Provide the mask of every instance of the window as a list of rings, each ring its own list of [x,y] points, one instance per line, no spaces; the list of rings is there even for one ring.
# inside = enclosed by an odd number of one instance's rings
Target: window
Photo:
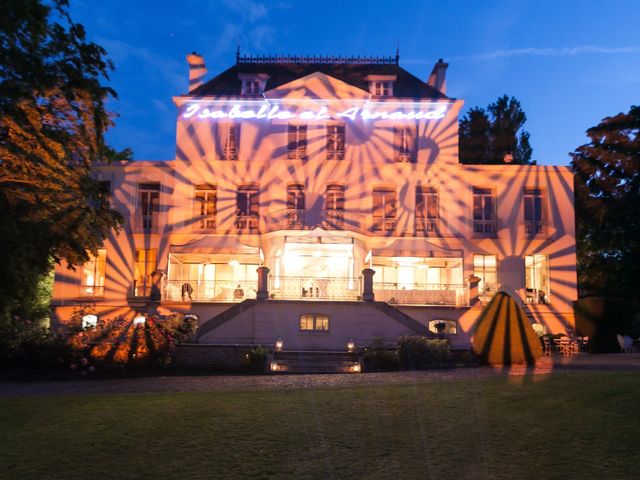
[[[262,93],[260,87],[260,81],[256,79],[242,79],[242,95],[258,95]]]
[[[337,124],[335,125],[327,125],[327,160],[343,160],[345,151],[345,124]]]
[[[157,228],[159,208],[159,203],[160,183],[143,183],[139,185],[140,213],[141,226],[144,231],[152,231]]]
[[[323,225],[323,228],[328,229],[341,229],[344,225],[345,193],[345,189],[343,185],[335,184],[331,184],[327,186],[325,198],[326,220]]]
[[[307,155],[307,125],[296,125],[288,124],[288,159],[305,159]]]
[[[371,93],[376,96],[393,96],[393,81],[372,81],[371,84]]]
[[[259,210],[259,189],[255,186],[242,186],[238,188],[237,197],[237,212],[236,227],[240,229],[257,230],[258,226]]]
[[[156,269],[157,249],[136,249],[136,253],[134,269],[134,296],[138,297],[151,295],[152,275]]]
[[[493,297],[496,292],[498,287],[497,276],[497,260],[495,255],[474,255],[473,262],[473,275],[480,278],[479,287],[479,294],[483,301],[487,300]]]
[[[536,304],[546,304],[550,302],[549,275],[549,267],[548,256],[537,254],[525,256],[525,276],[526,302]]]
[[[101,210],[110,208],[111,185],[111,181],[105,180],[107,181],[96,181],[96,188],[95,195],[90,200],[90,205],[94,208]]]
[[[436,232],[438,227],[439,211],[439,202],[437,189],[430,187],[418,186],[416,189],[416,209],[415,213],[416,221],[416,230],[420,232]]]
[[[416,132],[413,127],[405,126],[394,127],[395,160],[399,162],[416,162]]]
[[[436,334],[441,333],[448,335],[457,335],[457,323],[455,320],[447,319],[437,319],[429,321],[428,328],[431,332]]]
[[[287,187],[287,207],[288,211],[286,213],[286,228],[293,229],[302,228],[304,220],[304,214],[303,210],[305,209],[305,196],[304,185],[298,184],[292,184]]]
[[[395,190],[387,188],[378,188],[373,191],[373,231],[392,231],[395,229],[396,207],[396,197]]]
[[[104,290],[106,271],[106,249],[99,249],[96,255],[90,254],[90,258],[83,266],[82,274],[81,291],[81,296],[99,297],[104,296]]]
[[[490,236],[495,236],[497,232],[496,205],[496,199],[494,191],[489,188],[485,188],[473,187],[473,230],[475,235]]]
[[[292,184],[287,187],[287,209],[303,210],[305,207],[305,190],[304,185],[298,184]]]
[[[309,332],[329,332],[329,316],[322,314],[304,314],[299,317],[299,323],[300,331]]]
[[[194,224],[196,228],[203,229],[216,229],[216,209],[217,191],[215,186],[204,184],[196,186],[194,212]]]
[[[535,235],[543,232],[543,194],[541,189],[537,188],[530,188],[524,187],[524,209],[525,233]]]
[[[238,138],[239,126],[235,125],[219,125],[220,143],[220,160],[238,160],[238,144],[237,140]]]

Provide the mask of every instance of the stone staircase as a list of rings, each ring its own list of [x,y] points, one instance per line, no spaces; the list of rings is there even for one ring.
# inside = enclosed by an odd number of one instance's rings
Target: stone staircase
[[[356,373],[360,372],[361,368],[358,357],[358,353],[354,352],[336,351],[280,351],[273,354],[273,358],[269,367],[272,373]]]

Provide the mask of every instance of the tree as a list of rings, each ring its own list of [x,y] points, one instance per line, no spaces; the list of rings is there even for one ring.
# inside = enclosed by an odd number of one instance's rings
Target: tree
[[[581,290],[588,294],[640,300],[640,110],[640,106],[632,106],[629,112],[606,118],[586,132],[591,141],[573,151],[571,165],[576,175],[575,184],[578,273]]]
[[[103,48],[87,40],[83,26],[73,22],[68,13],[68,0],[4,0],[0,5],[0,285],[0,321],[33,314],[29,310],[37,293],[38,285],[48,274],[52,261],[66,260],[72,266],[86,262],[90,251],[95,253],[111,230],[119,226],[122,217],[104,201],[104,188],[90,177],[91,166],[97,161],[123,156],[104,144],[104,133],[112,124],[112,116],[105,107],[106,98],[115,96],[115,92],[102,84],[113,67]]]
[[[530,164],[532,150],[529,142],[530,134],[522,129],[527,118],[517,99],[503,95],[485,109],[477,107],[472,108],[460,121],[459,136],[460,163],[469,164],[499,164],[504,163],[505,154],[513,154],[513,163],[520,164]]]

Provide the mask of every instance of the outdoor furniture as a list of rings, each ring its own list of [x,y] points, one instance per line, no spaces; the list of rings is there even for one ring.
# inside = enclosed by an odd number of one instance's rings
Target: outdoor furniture
[[[548,336],[544,336],[543,339],[543,355],[546,356],[550,356],[552,353],[552,346],[550,340]]]

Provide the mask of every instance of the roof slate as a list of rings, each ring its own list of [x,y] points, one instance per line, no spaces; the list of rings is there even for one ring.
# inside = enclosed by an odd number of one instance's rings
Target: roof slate
[[[320,72],[368,92],[369,86],[366,77],[370,75],[397,75],[393,88],[394,98],[405,98],[422,99],[426,98],[441,99],[447,99],[448,97],[397,65],[391,64],[359,64],[337,63],[238,63],[197,88],[186,96],[200,97],[211,96],[236,96],[240,94],[241,85],[238,74],[264,73],[270,76],[266,84],[265,90],[270,90],[316,72]]]

